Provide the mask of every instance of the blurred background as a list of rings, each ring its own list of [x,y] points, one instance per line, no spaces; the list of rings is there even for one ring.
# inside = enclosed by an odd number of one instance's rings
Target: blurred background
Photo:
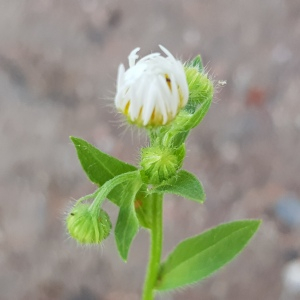
[[[63,1],[47,0],[0,0],[0,300],[56,300],[139,300],[148,254],[148,234],[142,230],[134,241],[127,265],[117,255],[113,234],[99,247],[80,247],[66,235],[64,224],[64,213],[70,208],[73,200],[93,191],[95,187],[88,181],[77,160],[75,151],[69,140],[70,135],[82,137],[107,153],[136,164],[139,147],[147,142],[142,134],[122,126],[113,108],[113,101],[118,64],[127,63],[127,56],[132,49],[139,46],[143,55],[158,50],[158,44],[162,44],[182,60],[187,60],[200,53],[208,71],[217,80],[227,80],[227,85],[216,92],[212,107],[201,126],[194,130],[188,140],[185,168],[199,177],[206,189],[207,201],[202,206],[178,197],[167,197],[165,204],[165,255],[182,239],[223,222],[244,218],[263,218],[263,226],[242,255],[216,275],[191,288],[187,288],[175,293],[165,293],[158,299],[219,300],[239,299],[290,300],[300,299],[300,156],[300,2],[296,0],[211,1],[147,0],[67,0]],[[114,221],[118,212],[116,207],[106,203],[106,208]]]

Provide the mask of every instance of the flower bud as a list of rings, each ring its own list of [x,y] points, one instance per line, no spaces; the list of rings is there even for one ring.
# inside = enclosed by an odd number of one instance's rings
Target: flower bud
[[[199,71],[197,67],[191,66],[185,66],[185,71],[189,89],[189,104],[195,106],[195,107],[200,104],[204,102],[207,98],[212,98],[214,90],[213,83],[208,77],[208,75],[204,73]]]
[[[90,205],[81,203],[76,205],[68,215],[66,221],[68,231],[70,236],[82,244],[97,244],[101,243],[104,239],[108,237],[112,226],[108,215],[105,211],[101,209],[94,214],[90,209]]]
[[[156,146],[142,149],[141,168],[142,166],[141,174],[146,183],[155,185],[160,184],[176,175],[177,170],[181,167],[185,151],[184,146],[176,149],[168,148],[163,148]]]
[[[176,60],[172,54],[164,47],[160,46],[161,50],[166,54],[166,57],[161,56],[159,52],[148,55],[136,62],[138,55],[139,48],[134,49],[129,56],[129,68],[125,72],[125,67],[121,64],[119,67],[117,85],[117,91],[115,99],[115,104],[118,110],[127,116],[129,122],[140,126],[151,127],[166,125],[174,119],[182,107],[185,106],[188,100],[188,87],[183,65],[180,61]]]

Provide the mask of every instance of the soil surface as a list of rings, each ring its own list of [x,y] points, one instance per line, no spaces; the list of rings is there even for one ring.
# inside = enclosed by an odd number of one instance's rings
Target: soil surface
[[[300,0],[230,1],[128,0],[119,1],[91,0],[25,0],[0,0],[0,256],[0,300],[139,300],[148,253],[148,233],[142,230],[134,241],[127,265],[117,255],[113,234],[99,247],[79,247],[66,233],[64,224],[65,212],[71,207],[73,200],[93,191],[95,187],[86,178],[79,164],[73,147],[69,139],[70,135],[82,137],[106,152],[131,163],[137,163],[138,148],[147,143],[142,133],[123,126],[113,107],[117,69],[121,62],[126,63],[129,52],[139,45],[142,55],[158,50],[159,43],[185,61],[200,53],[208,71],[216,80],[226,80],[227,84],[216,93],[212,107],[201,126],[193,131],[187,142],[188,153],[184,168],[198,176],[203,183],[207,194],[207,201],[203,206],[178,197],[167,197],[165,204],[165,256],[180,240],[223,222],[244,218],[258,218],[264,221],[258,234],[239,257],[214,276],[191,288],[161,295],[158,299],[171,300],[235,300],[293,300],[300,299],[299,266],[300,244],[299,206],[300,190],[300,100]],[[114,223],[118,212],[115,206],[106,203],[106,208]]]

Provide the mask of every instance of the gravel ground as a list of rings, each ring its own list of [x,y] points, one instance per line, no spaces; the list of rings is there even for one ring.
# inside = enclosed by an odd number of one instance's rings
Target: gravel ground
[[[72,135],[82,137],[107,152],[131,163],[136,163],[139,146],[147,143],[142,135],[123,127],[111,106],[114,95],[117,69],[120,62],[126,62],[128,53],[139,45],[143,54],[158,50],[157,44],[162,44],[185,61],[201,52],[207,69],[216,80],[227,80],[227,85],[218,91],[211,110],[200,127],[194,130],[188,141],[188,152],[185,168],[197,175],[206,187],[207,201],[203,207],[180,198],[167,198],[165,202],[165,255],[182,239],[223,222],[243,218],[263,218],[263,225],[258,234],[243,254],[219,273],[192,288],[182,290],[175,294],[163,294],[159,299],[170,300],[219,300],[236,299],[293,300],[300,299],[300,249],[299,201],[300,195],[299,173],[300,125],[300,57],[300,4],[299,0],[233,1],[125,0],[121,1],[81,0],[56,1],[52,0],[0,0],[0,274],[0,300],[59,300],[116,300],[120,299],[139,300],[148,250],[148,235],[142,230],[134,242],[127,264],[122,263],[117,254],[112,236],[100,247],[80,247],[66,235],[64,227],[64,214],[74,199],[94,190],[81,169],[68,137]],[[114,221],[117,214],[116,208],[108,203],[106,207]]]

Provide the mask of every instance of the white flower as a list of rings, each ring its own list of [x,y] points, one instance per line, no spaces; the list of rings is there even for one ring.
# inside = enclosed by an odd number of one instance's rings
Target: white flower
[[[166,54],[166,57],[161,56],[160,53],[154,53],[146,56],[136,62],[138,58],[137,52],[141,49],[139,48],[134,49],[130,54],[128,58],[129,62],[129,69],[125,70],[124,64],[119,65],[117,84],[117,91],[115,99],[115,104],[118,110],[127,116],[130,122],[143,126],[157,126],[166,124],[175,118],[181,108],[187,104],[189,92],[183,64],[179,61],[175,59],[173,55],[164,47],[160,45],[160,49]]]

